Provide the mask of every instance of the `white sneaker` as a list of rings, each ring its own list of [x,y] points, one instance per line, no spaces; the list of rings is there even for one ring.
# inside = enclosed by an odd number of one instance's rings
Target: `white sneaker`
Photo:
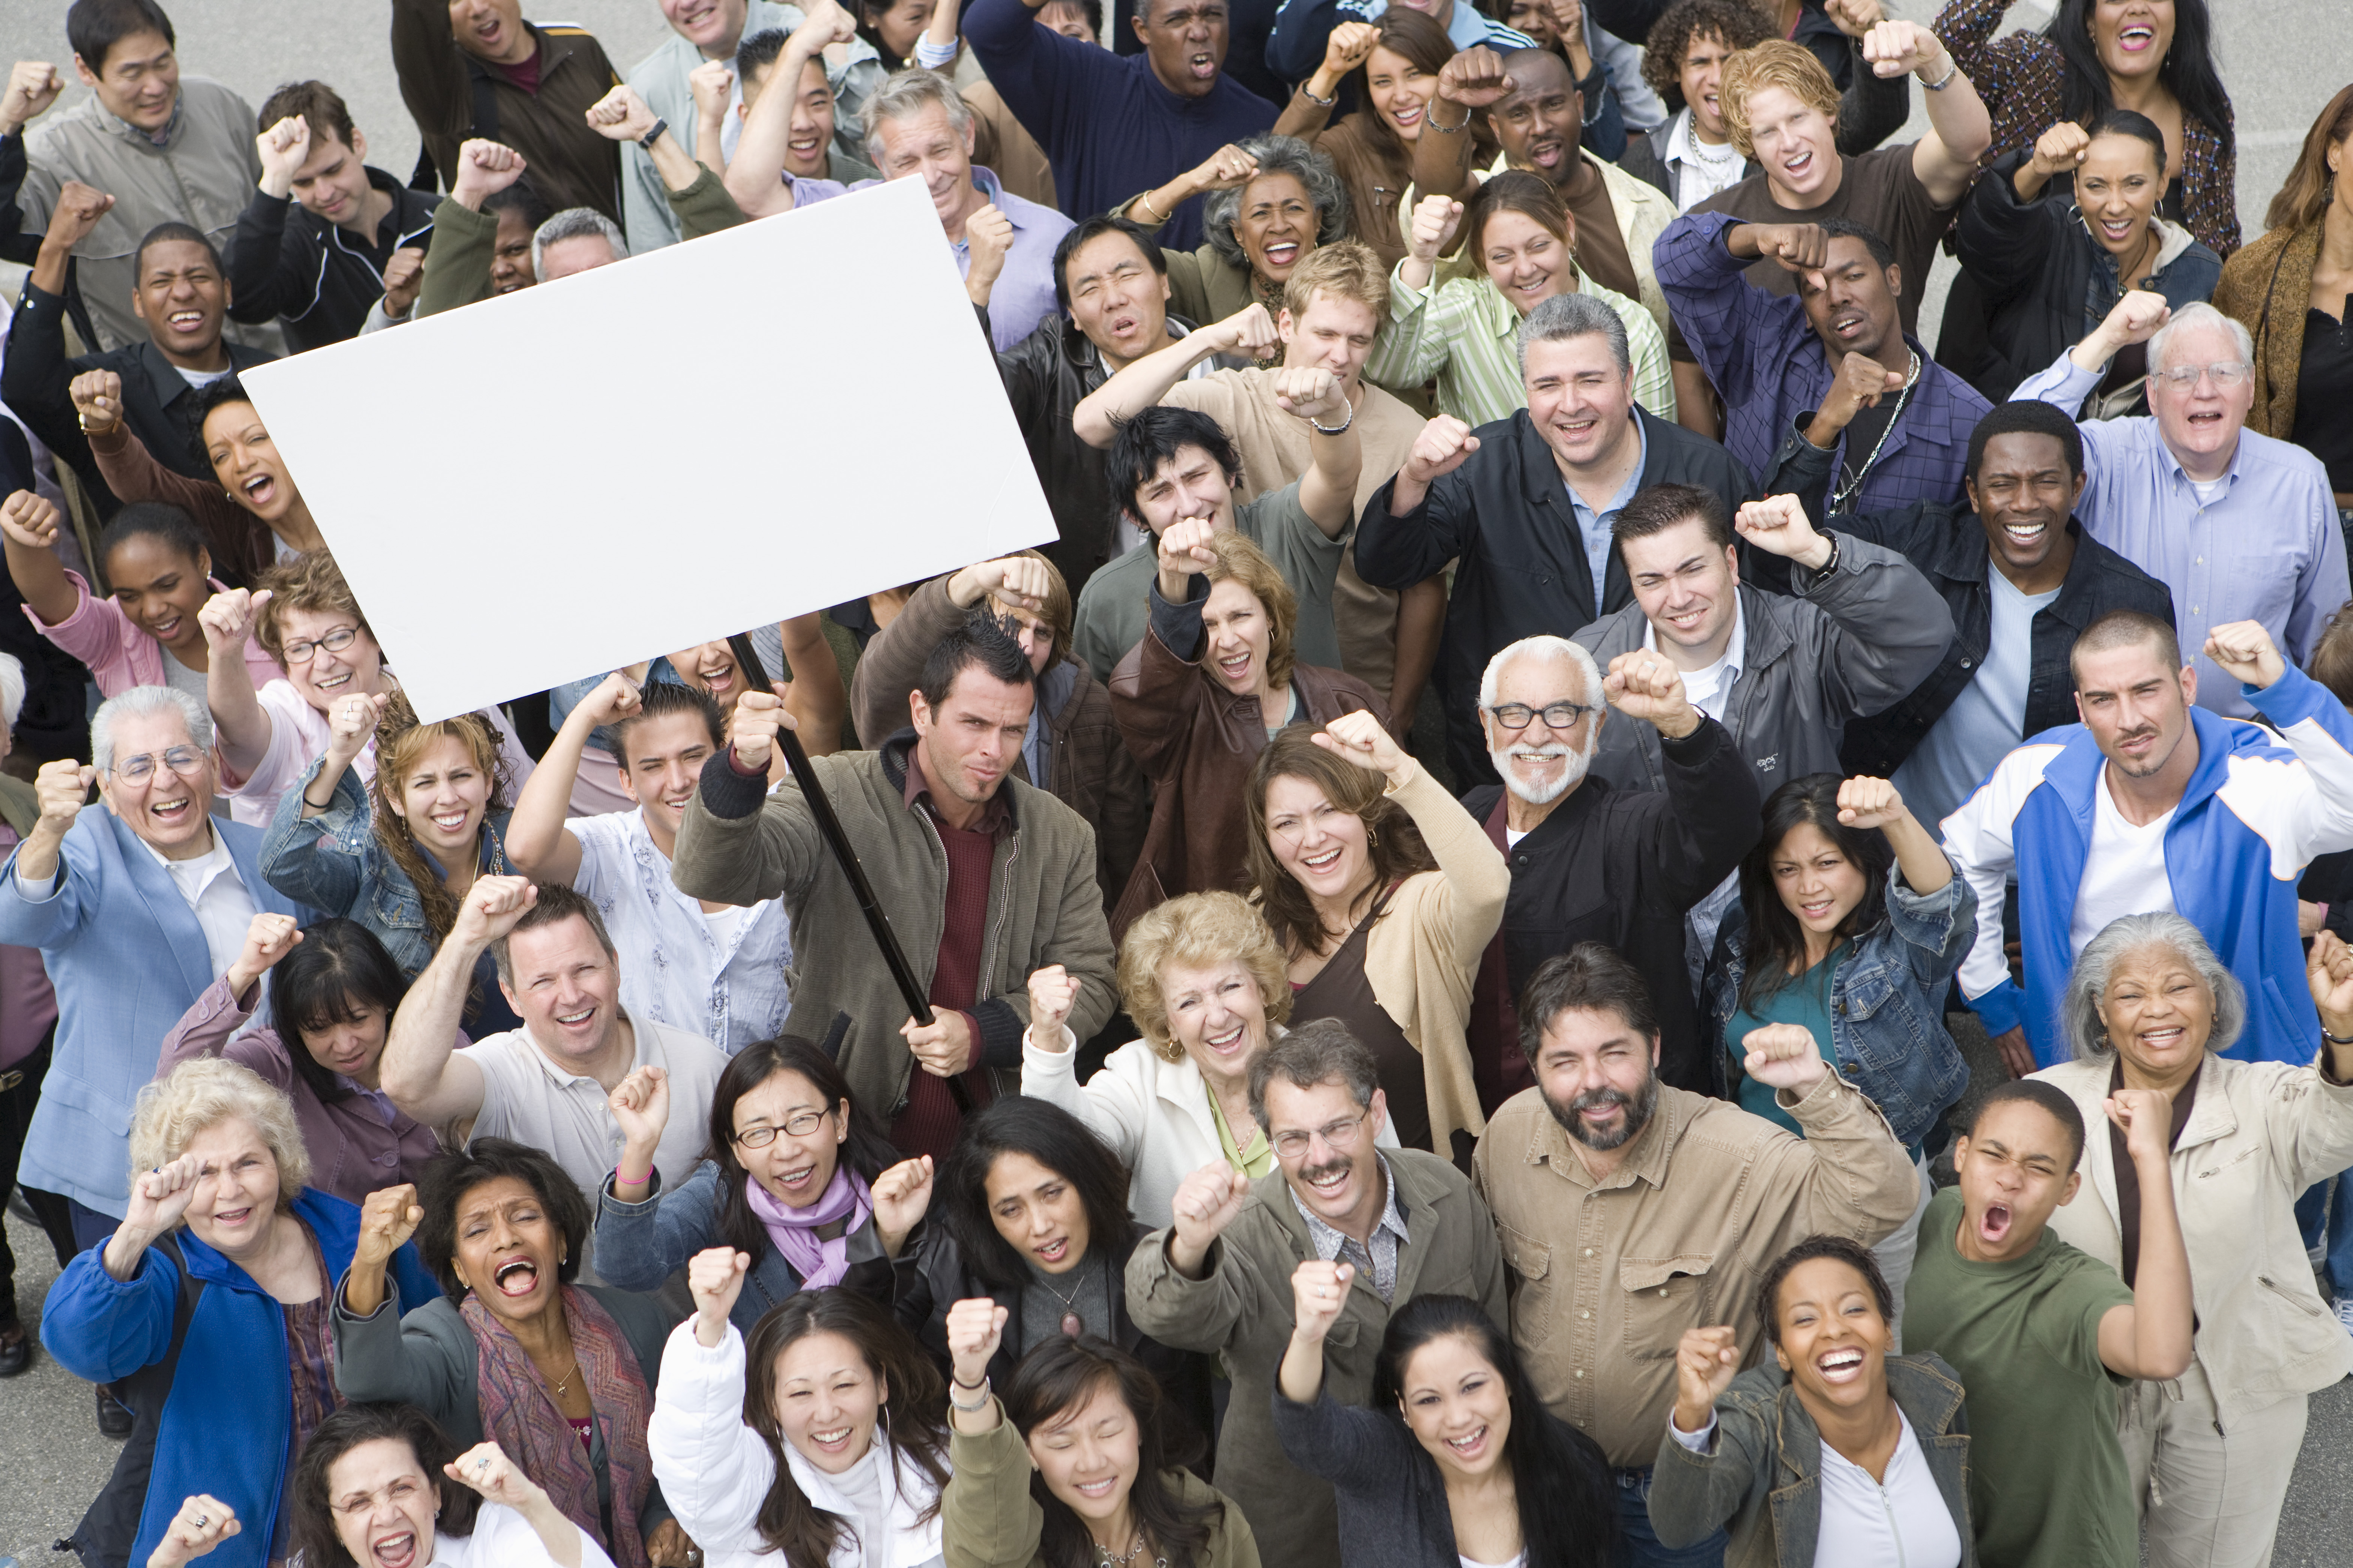
[[[2335,1313],[2337,1319],[2349,1331],[2353,1331],[2353,1297],[2336,1296],[2333,1303]]]

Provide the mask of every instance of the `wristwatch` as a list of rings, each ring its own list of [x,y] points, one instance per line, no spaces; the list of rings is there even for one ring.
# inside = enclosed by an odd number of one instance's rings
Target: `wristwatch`
[[[639,144],[649,152],[656,142],[668,130],[666,119],[657,118],[652,127],[639,140]]]

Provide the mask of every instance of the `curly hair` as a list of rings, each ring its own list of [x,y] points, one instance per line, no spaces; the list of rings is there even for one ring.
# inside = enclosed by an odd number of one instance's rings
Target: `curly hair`
[[[1206,241],[1230,266],[1248,269],[1250,264],[1234,230],[1249,184],[1269,174],[1289,174],[1300,182],[1318,215],[1317,246],[1333,243],[1349,232],[1350,205],[1346,190],[1328,157],[1298,138],[1266,132],[1240,139],[1234,147],[1256,160],[1258,174],[1240,187],[1211,192],[1202,200],[1201,217]]]
[[[1678,112],[1687,106],[1681,87],[1682,62],[1694,37],[1714,37],[1733,52],[1747,49],[1776,36],[1760,9],[1745,0],[1675,0],[1651,27],[1641,63],[1641,79],[1663,100],[1670,110]]]
[[[310,1182],[312,1165],[289,1097],[246,1067],[223,1058],[205,1058],[185,1061],[164,1078],[143,1087],[139,1092],[129,1142],[133,1181],[140,1172],[155,1170],[181,1157],[195,1136],[230,1120],[242,1120],[253,1127],[277,1164],[280,1209],[288,1207]]]
[[[480,713],[467,713],[430,723],[420,723],[405,693],[393,691],[376,728],[377,769],[370,789],[375,804],[374,837],[389,859],[412,882],[436,946],[448,936],[458,916],[459,903],[416,841],[406,817],[395,808],[401,780],[428,747],[444,739],[458,741],[491,784],[485,813],[511,804],[512,781],[501,751],[501,737],[488,717]],[[491,832],[487,819],[480,832]]]
[[[255,586],[269,591],[273,596],[257,618],[255,637],[282,668],[284,665],[285,613],[295,610],[349,616],[357,630],[374,638],[371,626],[331,552],[322,547],[280,561],[265,570]]]
[[[1171,1064],[1183,1062],[1186,1054],[1170,1029],[1163,972],[1170,964],[1206,968],[1230,960],[1239,962],[1256,984],[1270,1028],[1288,1021],[1293,999],[1282,949],[1263,918],[1246,900],[1229,890],[1186,894],[1156,905],[1128,927],[1119,950],[1117,980],[1124,1008],[1155,1054]]]
[[[1836,130],[1841,96],[1825,67],[1804,47],[1781,38],[1770,38],[1732,55],[1725,64],[1718,100],[1728,140],[1745,160],[1756,157],[1747,105],[1754,91],[1778,87],[1824,115]]]

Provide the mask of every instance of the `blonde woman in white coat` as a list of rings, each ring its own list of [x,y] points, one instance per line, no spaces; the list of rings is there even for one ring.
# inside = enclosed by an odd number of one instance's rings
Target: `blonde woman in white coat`
[[[2326,1033],[2316,1065],[2225,1058],[2247,1012],[2243,991],[2189,920],[2155,912],[2116,919],[2086,943],[2070,977],[2062,1015],[2076,1059],[2035,1074],[2074,1099],[2091,1132],[2082,1163],[2083,1188],[2050,1222],[2059,1237],[2133,1278],[2123,1220],[2138,1210],[2133,1183],[2121,1186],[2103,1101],[2119,1087],[2161,1092],[2176,1108],[2170,1164],[2176,1205],[2189,1259],[2196,1318],[2193,1363],[2179,1381],[2134,1384],[2122,1404],[2120,1428],[2154,1568],[2261,1568],[2271,1562],[2273,1535],[2306,1426],[2307,1396],[2353,1373],[2353,1342],[2318,1296],[2293,1210],[2299,1193],[2353,1164],[2353,954],[2330,932],[2315,940],[2307,978]]]
[[[839,1288],[800,1293],[760,1320],[747,1344],[728,1316],[752,1262],[748,1256],[723,1247],[700,1253],[689,1262],[688,1280],[697,1312],[670,1335],[648,1436],[653,1467],[678,1520],[702,1552],[701,1568],[923,1568],[942,1562],[940,1497],[949,1474],[944,1381],[913,1339],[872,1300]]]
[[[1129,1207],[1138,1222],[1155,1230],[1171,1225],[1174,1195],[1187,1176],[1217,1158],[1254,1179],[1274,1169],[1274,1154],[1249,1110],[1248,1070],[1289,1016],[1292,996],[1282,952],[1262,917],[1238,893],[1210,892],[1182,895],[1155,906],[1131,925],[1121,946],[1117,977],[1125,1010],[1144,1037],[1117,1049],[1082,1087],[1075,1077],[1076,1041],[1064,1022],[1075,987],[1059,965],[1030,976],[1031,1026],[1024,1037],[1021,1092],[1070,1110],[1128,1164],[1133,1173]],[[1385,1120],[1377,1142],[1395,1148],[1396,1137]]]

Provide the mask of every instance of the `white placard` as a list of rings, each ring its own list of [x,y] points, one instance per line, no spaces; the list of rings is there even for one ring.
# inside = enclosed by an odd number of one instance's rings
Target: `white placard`
[[[923,181],[908,178],[247,371],[244,382],[420,719],[444,718],[1054,539],[1057,531]]]

